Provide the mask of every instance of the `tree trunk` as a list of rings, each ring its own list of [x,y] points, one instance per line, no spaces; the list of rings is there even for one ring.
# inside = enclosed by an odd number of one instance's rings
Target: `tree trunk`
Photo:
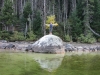
[[[6,31],[10,31],[7,29],[9,29],[7,25],[6,27]]]
[[[33,19],[34,11],[33,4],[33,0],[31,0],[31,5],[32,15],[30,15],[31,21],[31,28],[32,26],[31,30],[33,31]]]
[[[45,36],[46,34],[46,30],[45,26],[46,18],[46,9],[45,4],[46,6],[46,0],[44,0],[44,6],[43,4],[44,8],[43,13],[44,13],[43,18],[43,30]]]
[[[89,28],[91,32],[100,37],[100,34],[96,33],[89,25],[86,26]]]
[[[55,0],[53,0],[53,7],[52,5],[53,13],[54,16],[55,11],[54,7],[55,9],[54,4],[55,6]]]
[[[84,33],[86,36],[89,32],[89,31],[87,27],[88,25],[89,27],[89,11],[88,0],[86,0],[86,9],[83,11],[85,11],[84,24],[85,28]]]
[[[25,39],[26,37],[27,31],[28,27],[27,29],[27,24],[26,22],[25,33]]]
[[[28,18],[29,24],[29,32],[31,32],[31,27],[32,21],[31,20],[30,13]]]
[[[71,6],[72,12],[76,10],[76,0],[72,0],[72,2]]]
[[[21,11],[21,15],[23,12],[23,0],[21,0],[21,10],[20,8]]]
[[[65,4],[65,0],[64,1],[64,6],[63,4],[64,8],[64,14],[63,18],[64,26],[64,37],[66,35],[66,31],[65,27],[66,23],[66,9]]]
[[[59,20],[57,21],[61,22],[60,13],[61,12],[60,9],[60,0],[58,0],[58,4],[59,8],[58,7],[59,12],[58,10],[59,15],[58,13],[59,17],[58,16]]]

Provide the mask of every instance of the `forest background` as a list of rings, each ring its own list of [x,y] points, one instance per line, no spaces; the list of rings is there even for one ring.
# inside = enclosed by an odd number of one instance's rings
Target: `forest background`
[[[57,25],[53,27],[53,34],[58,36],[63,39],[63,41],[69,42],[73,41],[74,42],[89,43],[100,42],[100,0],[0,0],[0,40],[15,41],[34,41],[38,39],[44,35],[49,34],[49,27],[45,25],[48,24],[51,22],[54,24],[58,24]]]

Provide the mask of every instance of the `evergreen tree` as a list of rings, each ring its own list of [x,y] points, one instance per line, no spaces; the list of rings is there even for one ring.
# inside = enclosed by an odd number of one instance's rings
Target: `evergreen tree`
[[[83,14],[84,10],[83,11],[84,5],[84,0],[77,0],[76,10],[78,11],[76,11],[77,13],[78,18],[82,21],[84,18]]]
[[[31,25],[30,26],[31,18],[31,13],[32,15],[31,4],[28,2],[27,2],[24,8],[23,12],[22,21],[22,26],[25,28],[22,30],[26,30],[24,31],[25,35],[26,38],[27,33],[27,31],[31,32],[31,27],[30,29]]]
[[[12,1],[10,0],[4,0],[4,5],[1,10],[0,19],[1,23],[5,26],[5,30],[9,31],[8,30],[10,25],[11,26],[13,24],[14,20],[14,14],[12,5]]]
[[[83,11],[84,4],[83,0],[77,0],[76,10],[73,11],[70,16],[68,21],[69,21],[70,24],[71,22],[71,34],[73,41],[77,41],[78,37],[82,34],[83,34],[84,30],[83,21],[84,18],[83,13],[84,9]]]
[[[73,41],[77,41],[78,36],[80,36],[80,33],[81,35],[83,31],[82,26],[83,28],[82,23],[82,22],[78,16],[76,11],[74,11],[71,15],[69,19],[69,21],[71,24],[71,33]]]
[[[94,10],[93,18],[91,26],[94,31],[100,34],[100,1],[98,0],[94,0],[94,8],[93,12]]]
[[[34,12],[37,14],[34,15],[33,28],[33,32],[40,37],[42,34],[42,27],[41,26],[42,20],[40,16],[40,12],[36,11]]]
[[[25,20],[25,23],[28,22],[28,18],[30,14],[31,15],[32,14],[31,5],[29,2],[27,2],[24,8],[23,12],[23,16]]]

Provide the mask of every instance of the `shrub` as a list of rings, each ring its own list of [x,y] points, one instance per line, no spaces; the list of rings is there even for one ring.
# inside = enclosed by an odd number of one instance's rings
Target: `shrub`
[[[32,32],[28,32],[28,38],[25,40],[30,41],[36,40],[36,35],[33,35],[35,34],[31,31]]]
[[[0,39],[3,40],[9,40],[10,38],[11,33],[7,31],[1,31],[0,34]]]
[[[71,41],[71,37],[69,35],[65,35],[65,40],[66,42],[70,42]]]
[[[14,31],[13,35],[10,37],[10,41],[21,41],[25,40],[24,34],[21,32]]]
[[[84,34],[81,34],[79,38],[78,36],[78,41],[84,43],[92,43],[96,42],[96,40],[92,35],[90,32],[88,35],[84,36]]]
[[[100,38],[98,38],[98,42],[100,42]]]
[[[61,35],[57,32],[52,33],[57,36]]]
[[[0,35],[0,39],[1,41],[1,37]]]

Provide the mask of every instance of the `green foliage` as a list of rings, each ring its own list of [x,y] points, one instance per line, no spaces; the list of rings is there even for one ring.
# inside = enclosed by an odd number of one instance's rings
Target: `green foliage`
[[[36,40],[36,35],[33,35],[35,34],[31,31],[32,32],[28,32],[28,38],[25,40],[29,41],[33,41]]]
[[[20,32],[14,31],[13,35],[10,37],[10,41],[21,41],[25,40],[24,34]]]
[[[89,30],[88,29],[87,27],[86,29],[86,25],[90,25],[90,26],[96,33],[100,34],[100,0],[88,0],[88,12],[86,12],[86,0],[75,0],[77,2],[75,3],[74,0],[56,0],[51,0],[47,6],[47,9],[49,6],[48,12],[46,12],[47,16],[46,21],[46,28],[47,28],[46,32],[49,33],[49,30],[48,30],[50,22],[51,22],[55,25],[58,25],[56,28],[54,25],[53,30],[53,34],[58,36],[64,40],[65,39],[65,35],[63,34],[67,34],[67,33],[72,36],[72,40],[76,42],[78,38],[81,34],[85,34],[83,33]],[[3,31],[3,29],[8,30],[10,30],[11,25],[13,25],[15,30],[18,31],[24,32],[25,30],[26,22],[27,24],[27,31],[25,32],[29,37],[29,33],[26,32],[30,31],[32,30],[34,33],[34,35],[38,35],[35,37],[38,38],[42,37],[43,31],[43,16],[42,5],[41,3],[37,3],[33,5],[29,2],[31,2],[31,0],[24,0],[22,2],[22,6],[21,5],[19,2],[20,2],[20,0],[18,1],[16,0],[5,0],[0,2],[1,6],[0,7],[0,31]],[[12,35],[13,34],[6,33],[2,34],[1,32],[0,38],[3,39],[7,39],[9,40]],[[74,4],[74,2],[76,6],[76,8],[71,6]],[[27,40],[31,40],[34,38],[27,38]],[[68,4],[68,9],[66,9],[66,7]],[[33,3],[35,3],[35,0],[33,0]],[[17,3],[19,5],[16,7]],[[33,7],[31,6],[37,6],[35,7],[31,8]],[[97,39],[100,37],[96,37]],[[90,32],[87,32],[87,33],[88,34]],[[12,1],[13,1],[13,3],[12,5]],[[66,3],[68,1],[67,5]],[[23,8],[19,8],[22,7],[24,7]],[[66,22],[66,23],[64,22],[65,20]],[[59,26],[58,24],[56,23],[59,23]],[[65,33],[62,32],[66,31],[65,32]],[[85,39],[83,40],[88,40],[86,39]],[[88,13],[87,15],[85,14]],[[65,17],[66,19],[63,18]],[[89,18],[84,18],[87,17]],[[24,5],[23,2],[24,1]],[[65,3],[63,2],[65,1]],[[23,9],[23,13],[22,11]],[[30,22],[29,20],[30,18]],[[64,27],[65,25],[65,29]],[[47,2],[48,4],[48,1]],[[52,14],[54,15],[51,15]],[[68,39],[68,36],[67,37]]]
[[[47,16],[46,24],[47,24],[54,23],[52,24],[56,23],[55,20],[55,15],[49,15],[51,16]]]
[[[96,32],[100,34],[100,1],[98,0],[94,0],[94,6],[93,10],[94,14],[93,12],[93,17],[91,25],[92,29]]]
[[[40,37],[42,34],[42,28],[41,23],[42,25],[42,20],[40,14],[40,12],[39,11],[35,11],[34,19],[33,24],[33,32]]]
[[[20,19],[21,23],[21,26],[20,26],[24,32],[25,28],[25,26],[27,22],[27,25],[29,25],[29,21],[28,20],[30,17],[32,13],[31,4],[32,3],[27,2],[26,3],[23,10],[23,16],[22,14]],[[29,28],[28,29],[29,31]]]
[[[65,40],[66,42],[70,42],[71,41],[71,37],[69,35],[65,35]]]
[[[4,0],[4,6],[1,10],[0,21],[4,23],[6,25],[11,25],[13,23],[14,19],[12,18],[14,18],[14,14],[12,6],[12,1],[10,0]]]
[[[83,21],[84,15],[83,17],[84,8],[85,4],[84,6],[84,0],[77,0],[76,10],[78,18],[82,21]]]
[[[73,41],[74,41],[78,40],[76,38],[81,34],[84,32],[83,29],[84,26],[82,25],[82,21],[80,17],[78,16],[82,13],[78,12],[79,10],[78,8],[76,11],[72,12],[72,13],[68,20],[68,24],[69,22],[71,27],[71,32]]]
[[[55,19],[55,15],[49,15],[51,16],[47,16],[46,25],[46,29],[48,29],[51,22],[53,25],[54,26],[58,26],[58,24]]]
[[[100,42],[100,38],[98,38],[98,42]]]
[[[32,31],[30,32],[28,32],[27,37],[27,39],[25,39],[24,34],[21,32],[16,31],[12,32],[5,31],[1,31],[0,34],[1,34],[0,37],[1,40],[16,41],[22,41],[27,40],[28,41],[32,41],[36,39],[36,35],[34,35]]]
[[[57,32],[52,33],[57,36],[59,36],[59,33]]]
[[[1,31],[0,34],[1,39],[4,40],[9,40],[10,39],[10,35],[13,33],[6,31]]]
[[[32,14],[31,5],[29,2],[27,2],[24,8],[23,13],[24,18],[26,18],[27,19],[29,15],[31,15]]]
[[[92,35],[90,32],[89,34],[85,36],[84,36],[82,33],[78,39],[79,42],[86,43],[95,43],[96,41],[96,40]]]
[[[53,27],[53,34],[58,36],[62,39],[64,40],[63,29],[63,24],[62,23],[58,23],[60,24],[56,27]]]

